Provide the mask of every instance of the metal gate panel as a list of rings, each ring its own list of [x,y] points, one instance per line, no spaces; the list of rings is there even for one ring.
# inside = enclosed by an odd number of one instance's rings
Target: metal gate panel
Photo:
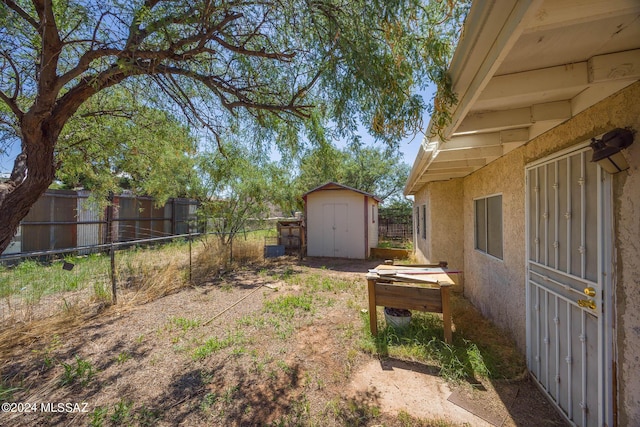
[[[526,168],[527,202],[527,357],[530,372],[541,387],[562,411],[570,422],[585,427],[601,425],[605,417],[602,409],[604,378],[602,366],[603,331],[601,316],[604,296],[601,269],[602,250],[599,239],[603,228],[602,209],[601,172],[595,163],[590,163],[588,146]],[[592,297],[585,294],[587,289],[592,289]]]

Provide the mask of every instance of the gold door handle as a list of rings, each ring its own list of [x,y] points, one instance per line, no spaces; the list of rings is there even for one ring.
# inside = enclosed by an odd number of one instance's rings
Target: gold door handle
[[[587,308],[594,310],[596,309],[596,304],[594,300],[589,299],[587,300],[578,300],[577,302],[580,307]]]
[[[595,297],[596,293],[595,289],[592,287],[588,287],[584,289],[584,294],[590,297]]]

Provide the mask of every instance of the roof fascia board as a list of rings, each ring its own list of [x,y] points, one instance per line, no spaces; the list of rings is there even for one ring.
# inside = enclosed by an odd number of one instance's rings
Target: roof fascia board
[[[550,30],[576,24],[592,22],[607,17],[630,15],[640,13],[640,3],[636,0],[581,0],[579,1],[569,2],[551,1],[546,3],[544,9],[530,21],[525,33]]]
[[[453,61],[449,70],[454,84],[454,90],[458,95],[459,100],[452,114],[452,123],[444,133],[445,137],[452,135],[503,61],[526,27],[526,23],[530,17],[534,15],[542,4],[543,0],[502,0],[498,2],[478,1],[471,5],[482,9],[483,13],[477,12],[470,18],[480,15],[487,18],[481,22],[475,22],[471,18],[468,24],[472,29],[469,34],[476,34],[477,42],[471,37],[464,37],[456,50],[456,56],[472,58],[469,54],[471,50],[475,51],[473,58],[466,61],[461,60]]]
[[[564,93],[572,88],[579,92],[592,83],[601,83],[618,80],[637,80],[640,76],[640,48],[627,51],[595,56],[587,61],[574,63],[553,67],[497,76],[493,77],[488,83],[475,104],[475,108],[482,108],[483,103],[498,101],[502,102],[528,95],[543,93],[550,94],[555,91]]]
[[[439,152],[437,157],[434,160],[434,162],[478,159],[484,159],[494,157],[499,157],[503,155],[503,150],[502,146],[489,146],[487,147],[482,147],[465,149],[447,150]]]
[[[458,128],[458,135],[463,135],[472,132],[493,132],[508,129],[506,128],[515,129],[529,126],[537,122],[553,120],[565,120],[571,118],[572,114],[571,105],[571,101],[559,101],[540,104],[535,104],[530,107],[526,107],[514,109],[497,111],[479,112],[467,115],[465,119]],[[444,143],[442,148],[448,148],[448,143]]]
[[[596,83],[607,82],[613,80],[636,80],[640,79],[640,49],[636,49],[623,52],[620,52],[592,57],[588,62],[588,68],[589,82]]]
[[[583,62],[570,64],[554,67],[498,76],[493,77],[487,84],[481,95],[478,97],[478,101],[482,101],[502,99],[507,99],[529,94],[536,94],[542,92],[550,92],[560,90],[565,91],[571,87],[582,88],[588,84],[588,70],[587,61]]]
[[[403,192],[405,196],[415,193],[417,180],[430,161],[432,156],[432,152],[426,152],[422,144],[418,151],[417,155],[406,183]]]
[[[490,80],[524,29],[526,21],[542,6],[543,0],[489,0],[473,2],[464,25],[462,37],[458,43],[449,69],[454,86],[454,90],[458,95],[458,101],[452,114],[452,123],[444,133],[445,137],[451,136],[455,131],[460,121],[467,113],[482,90]],[[422,146],[415,161],[404,191],[405,195],[412,194],[416,191],[417,180],[433,159],[433,152],[425,153]],[[433,122],[430,121],[426,135],[432,135]]]

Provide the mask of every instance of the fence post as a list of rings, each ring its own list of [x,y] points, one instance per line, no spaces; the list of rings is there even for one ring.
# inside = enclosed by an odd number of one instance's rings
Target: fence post
[[[189,230],[189,282],[193,281],[192,280],[192,237],[190,229]]]
[[[115,250],[113,242],[111,242],[110,247],[110,252],[111,274],[112,296],[112,304],[115,305],[117,304],[116,281],[115,260]]]
[[[176,204],[176,200],[174,197],[172,200],[172,212],[171,217],[172,215],[171,222],[171,234],[174,235],[176,234],[176,226],[177,228],[176,221],[176,211],[177,213]]]
[[[113,192],[109,192],[108,200],[108,204],[106,207],[105,218],[106,224],[106,228],[104,236],[105,240],[103,243],[108,243],[113,242],[112,228],[113,226],[113,205],[114,201]]]

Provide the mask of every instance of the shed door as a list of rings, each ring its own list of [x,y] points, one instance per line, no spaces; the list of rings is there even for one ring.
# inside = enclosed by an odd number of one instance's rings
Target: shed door
[[[588,427],[603,425],[610,416],[609,380],[611,374],[607,371],[603,307],[608,305],[610,288],[604,279],[607,266],[606,234],[611,234],[610,201],[605,195],[609,194],[610,178],[594,163],[590,162],[591,152],[587,147],[527,168],[527,358],[529,370],[542,388],[571,422],[578,426]]]
[[[323,255],[331,257],[348,257],[349,240],[348,229],[348,204],[336,204],[332,203],[330,204],[323,204]]]

